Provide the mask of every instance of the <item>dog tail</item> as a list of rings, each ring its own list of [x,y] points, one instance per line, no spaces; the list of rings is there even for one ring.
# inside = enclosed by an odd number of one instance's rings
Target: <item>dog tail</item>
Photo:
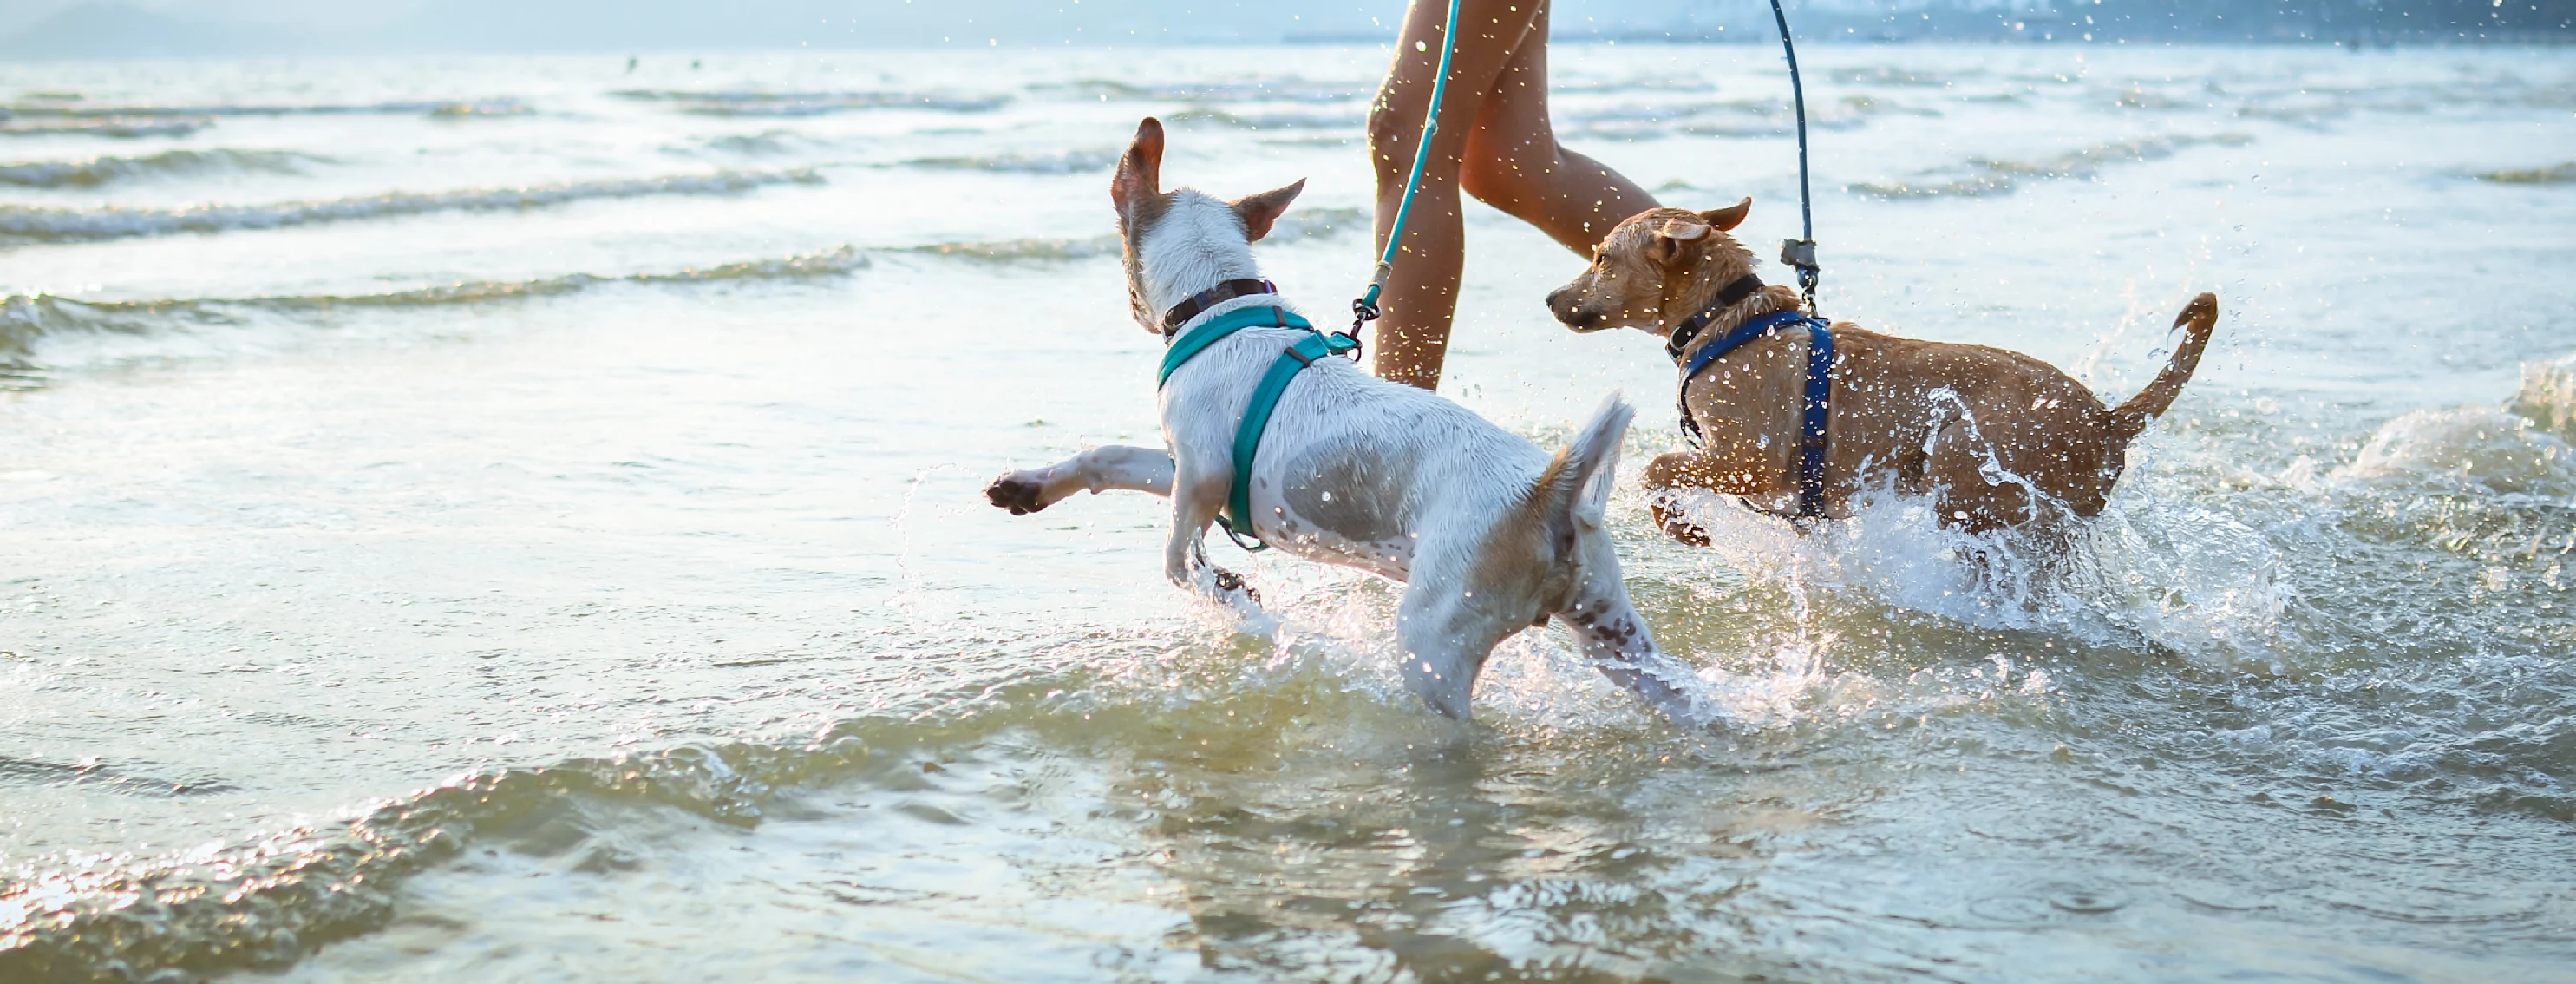
[[[2127,401],[2112,410],[2109,430],[2119,446],[2125,446],[2168,408],[2191,377],[2213,332],[2220,312],[2215,294],[2203,293],[2193,299],[2176,318],[2173,326],[2184,329],[2185,335],[2166,365],[2150,383]]]
[[[1635,412],[1615,391],[1544,469],[1524,501],[1524,509],[1546,529],[1549,542],[1560,557],[1568,556],[1585,519],[1596,525],[1607,500],[1622,441]]]

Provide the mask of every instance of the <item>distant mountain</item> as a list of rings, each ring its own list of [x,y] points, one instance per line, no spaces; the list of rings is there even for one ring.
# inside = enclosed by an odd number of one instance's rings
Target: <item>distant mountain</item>
[[[194,21],[160,13],[114,0],[92,0],[63,10],[0,42],[0,56],[32,59],[152,58],[278,54],[311,49],[315,39],[287,29],[232,23]]]

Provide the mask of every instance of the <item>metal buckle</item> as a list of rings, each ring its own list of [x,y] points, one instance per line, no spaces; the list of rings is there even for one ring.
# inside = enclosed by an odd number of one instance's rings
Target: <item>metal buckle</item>
[[[1801,290],[1807,309],[1811,314],[1816,311],[1815,290],[1820,280],[1820,266],[1818,261],[1815,242],[1811,240],[1784,240],[1780,261],[1796,269]]]
[[[1380,307],[1363,299],[1355,299],[1352,303],[1354,318],[1350,329],[1343,333],[1337,333],[1330,336],[1348,343],[1347,353],[1355,363],[1361,360],[1363,352],[1360,334],[1367,322],[1379,319],[1382,313]]]

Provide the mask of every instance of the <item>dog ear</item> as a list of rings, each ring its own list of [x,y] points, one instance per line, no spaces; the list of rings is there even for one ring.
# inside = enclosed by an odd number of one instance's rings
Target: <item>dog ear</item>
[[[1138,204],[1160,195],[1159,184],[1159,167],[1164,149],[1164,129],[1156,118],[1146,117],[1141,121],[1133,142],[1120,159],[1112,184],[1113,203],[1122,216],[1132,215]]]
[[[1703,239],[1711,233],[1711,226],[1692,219],[1666,218],[1657,225],[1647,248],[1648,258],[1661,265],[1669,265],[1679,259],[1686,249],[1684,244]]]
[[[1715,228],[1722,231],[1730,231],[1740,225],[1748,215],[1753,200],[1748,196],[1735,205],[1725,208],[1702,213],[1703,217]]]
[[[1305,182],[1302,178],[1292,184],[1273,190],[1245,196],[1229,204],[1242,221],[1245,228],[1248,242],[1258,242],[1270,232],[1276,220],[1300,193]]]

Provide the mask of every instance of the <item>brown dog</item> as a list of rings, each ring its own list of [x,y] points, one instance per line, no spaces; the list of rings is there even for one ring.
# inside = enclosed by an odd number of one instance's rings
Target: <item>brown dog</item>
[[[1846,518],[1861,488],[1891,485],[1901,493],[1931,496],[1944,525],[1982,531],[2099,514],[2125,464],[2125,448],[2173,401],[2195,368],[2218,318],[2217,298],[2204,292],[2190,302],[2176,321],[2186,336],[2153,382],[2122,405],[2108,410],[2086,387],[2043,361],[1996,348],[1898,338],[1835,322],[1821,515]],[[1579,333],[1628,326],[1667,336],[1701,311],[1711,312],[1703,328],[1677,341],[1677,361],[1759,315],[1797,309],[1799,292],[1752,278],[1754,257],[1727,233],[1745,220],[1750,198],[1734,206],[1705,213],[1659,207],[1630,218],[1607,234],[1591,267],[1546,299],[1557,319]],[[1776,330],[1744,344],[1688,380],[1681,402],[1704,436],[1700,450],[1662,454],[1646,470],[1648,488],[1700,487],[1745,497],[1748,506],[1783,513],[1796,511],[1809,338],[1805,331]],[[1668,533],[1687,542],[1705,543],[1705,532],[1673,517],[1659,499],[1655,514]]]

